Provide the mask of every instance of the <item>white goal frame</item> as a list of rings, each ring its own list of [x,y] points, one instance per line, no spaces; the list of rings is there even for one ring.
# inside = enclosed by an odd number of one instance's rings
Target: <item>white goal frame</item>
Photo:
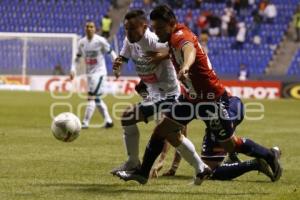
[[[23,48],[22,55],[23,53],[22,68],[22,82],[25,83],[26,74],[26,70],[27,66],[26,67],[27,59],[27,44],[28,38],[35,38],[33,37],[42,38],[67,38],[72,39],[72,59],[74,59],[76,55],[77,48],[77,44],[79,37],[77,34],[69,33],[30,33],[10,32],[0,32],[0,39],[2,38],[6,39],[5,38],[11,39],[9,38],[18,38],[22,40],[23,42]]]

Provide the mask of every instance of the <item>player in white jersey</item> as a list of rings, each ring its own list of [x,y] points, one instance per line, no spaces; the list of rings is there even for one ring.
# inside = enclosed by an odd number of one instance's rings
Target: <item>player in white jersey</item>
[[[104,119],[106,128],[109,128],[113,126],[113,123],[108,111],[107,107],[103,100],[100,99],[103,89],[104,82],[106,81],[107,71],[105,62],[104,53],[110,54],[112,61],[117,57],[115,52],[111,49],[110,45],[105,38],[95,34],[96,29],[94,21],[87,21],[85,28],[86,36],[79,40],[78,46],[78,50],[76,58],[74,63],[71,68],[71,72],[70,77],[72,81],[76,73],[76,66],[79,62],[80,58],[83,57],[85,62],[86,71],[88,83],[88,103],[85,112],[84,118],[82,122],[82,128],[88,128],[91,119],[93,114],[96,106]]]
[[[128,156],[128,159],[125,163],[111,171],[111,174],[118,175],[118,172],[134,170],[138,168],[140,164],[139,155],[139,131],[136,124],[137,123],[142,121],[147,122],[149,117],[165,109],[168,109],[170,105],[176,102],[179,91],[179,84],[176,80],[176,76],[174,68],[167,56],[166,59],[158,63],[153,60],[149,60],[149,51],[150,54],[165,55],[163,52],[168,52],[169,50],[166,44],[158,43],[158,37],[147,28],[147,21],[144,12],[141,10],[132,10],[125,15],[124,25],[125,25],[126,38],[119,57],[114,63],[113,68],[117,78],[120,74],[120,69],[123,63],[124,62],[131,58],[135,64],[137,73],[141,79],[147,86],[147,90],[151,101],[141,103],[127,109],[123,114],[121,122],[124,130],[124,136],[125,144]],[[188,143],[182,144],[179,150],[184,159],[191,161],[191,160],[196,171],[203,170],[201,169],[205,166],[196,152],[194,147],[190,142]],[[164,146],[164,140],[157,140],[153,139],[149,141],[157,147],[156,149],[146,149],[145,153],[151,151],[152,154],[160,154],[163,146]],[[153,156],[144,156],[144,158],[153,158]],[[148,163],[144,159],[142,163]],[[158,60],[162,60],[160,57]],[[149,176],[149,174],[144,176]]]

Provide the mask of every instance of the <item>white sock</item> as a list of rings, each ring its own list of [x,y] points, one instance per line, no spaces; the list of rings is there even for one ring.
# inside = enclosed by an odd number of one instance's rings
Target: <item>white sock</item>
[[[99,101],[100,102],[96,104],[96,106],[99,111],[100,112],[104,119],[105,123],[112,123],[112,120],[109,114],[107,106],[104,102],[104,101],[100,99]]]
[[[203,171],[206,165],[205,164],[201,159],[197,153],[193,144],[190,140],[185,137],[184,137],[181,144],[176,148],[176,149],[187,162],[194,167],[196,174],[197,174]]]
[[[84,117],[83,122],[84,124],[88,125],[93,115],[95,108],[95,101],[93,100],[88,100],[88,102],[86,108]]]
[[[136,124],[132,124],[134,125],[124,126],[123,125],[124,133],[124,141],[127,152],[128,157],[128,161],[133,163],[136,164],[139,162],[139,136],[140,136],[138,128]]]

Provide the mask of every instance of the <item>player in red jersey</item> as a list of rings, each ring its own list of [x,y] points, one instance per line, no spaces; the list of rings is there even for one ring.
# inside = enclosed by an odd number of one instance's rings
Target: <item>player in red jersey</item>
[[[231,105],[230,96],[226,91],[213,70],[208,57],[199,44],[196,36],[186,27],[178,23],[173,12],[169,7],[163,5],[155,7],[150,15],[151,23],[154,31],[162,42],[168,42],[172,60],[177,72],[178,78],[186,88],[186,93],[179,98],[179,102],[174,104],[170,107],[169,111],[165,113],[166,117],[157,125],[150,140],[165,138],[175,147],[182,142],[181,138],[177,136],[181,129],[194,119],[200,119],[204,121],[209,132],[212,133],[220,145],[228,152],[235,152],[242,153],[255,158],[265,160],[273,171],[273,180],[276,181],[281,177],[282,169],[279,162],[280,152],[278,148],[269,149],[262,146],[249,139],[239,137],[235,135],[235,123],[241,115],[241,108]],[[142,166],[152,165],[153,163],[149,162],[149,157],[157,155],[151,155],[151,152],[146,149],[141,169],[132,173],[124,172],[118,175],[124,180],[135,180],[139,182],[146,173],[145,170],[150,168]],[[210,174],[206,173],[201,173],[198,178],[203,179],[208,178]],[[156,148],[154,145],[146,148],[151,150]],[[236,105],[243,105],[239,99],[239,102],[235,102]],[[232,110],[237,110],[237,114]]]

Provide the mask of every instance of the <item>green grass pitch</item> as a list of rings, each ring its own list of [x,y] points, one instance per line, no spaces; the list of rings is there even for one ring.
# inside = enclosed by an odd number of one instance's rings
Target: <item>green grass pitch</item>
[[[237,134],[246,136],[266,146],[278,145],[282,150],[282,162],[284,170],[281,180],[275,183],[270,182],[268,178],[255,172],[249,173],[232,181],[206,181],[200,186],[194,186],[188,185],[192,180],[193,170],[186,162],[182,161],[176,177],[152,179],[147,185],[141,186],[132,181],[126,183],[111,175],[110,170],[124,161],[126,157],[122,139],[122,131],[119,121],[115,120],[115,128],[108,130],[102,128],[83,130],[79,138],[71,143],[64,143],[56,140],[50,132],[50,110],[52,103],[71,103],[73,110],[77,112],[78,105],[86,101],[75,96],[66,100],[53,99],[49,93],[29,92],[8,92],[0,91],[0,200],[69,200],[122,199],[169,199],[203,199],[207,200],[214,199],[296,199],[300,199],[300,101],[289,100],[255,101],[263,104],[265,108],[264,119],[257,121],[245,121],[238,127]],[[199,153],[204,130],[203,122],[194,120],[188,127],[188,133]],[[139,126],[141,133],[141,157],[147,141],[155,124],[150,122],[146,127],[142,122]],[[119,102],[114,96],[106,96],[105,100],[111,110],[114,103]],[[166,170],[169,165],[173,155],[173,150],[168,156],[167,162],[162,171]],[[102,120],[98,112],[93,116],[93,123],[101,122]],[[57,114],[68,109],[63,105],[53,111]],[[139,101],[137,97],[127,101],[134,102]],[[80,112],[84,112],[83,107]]]

